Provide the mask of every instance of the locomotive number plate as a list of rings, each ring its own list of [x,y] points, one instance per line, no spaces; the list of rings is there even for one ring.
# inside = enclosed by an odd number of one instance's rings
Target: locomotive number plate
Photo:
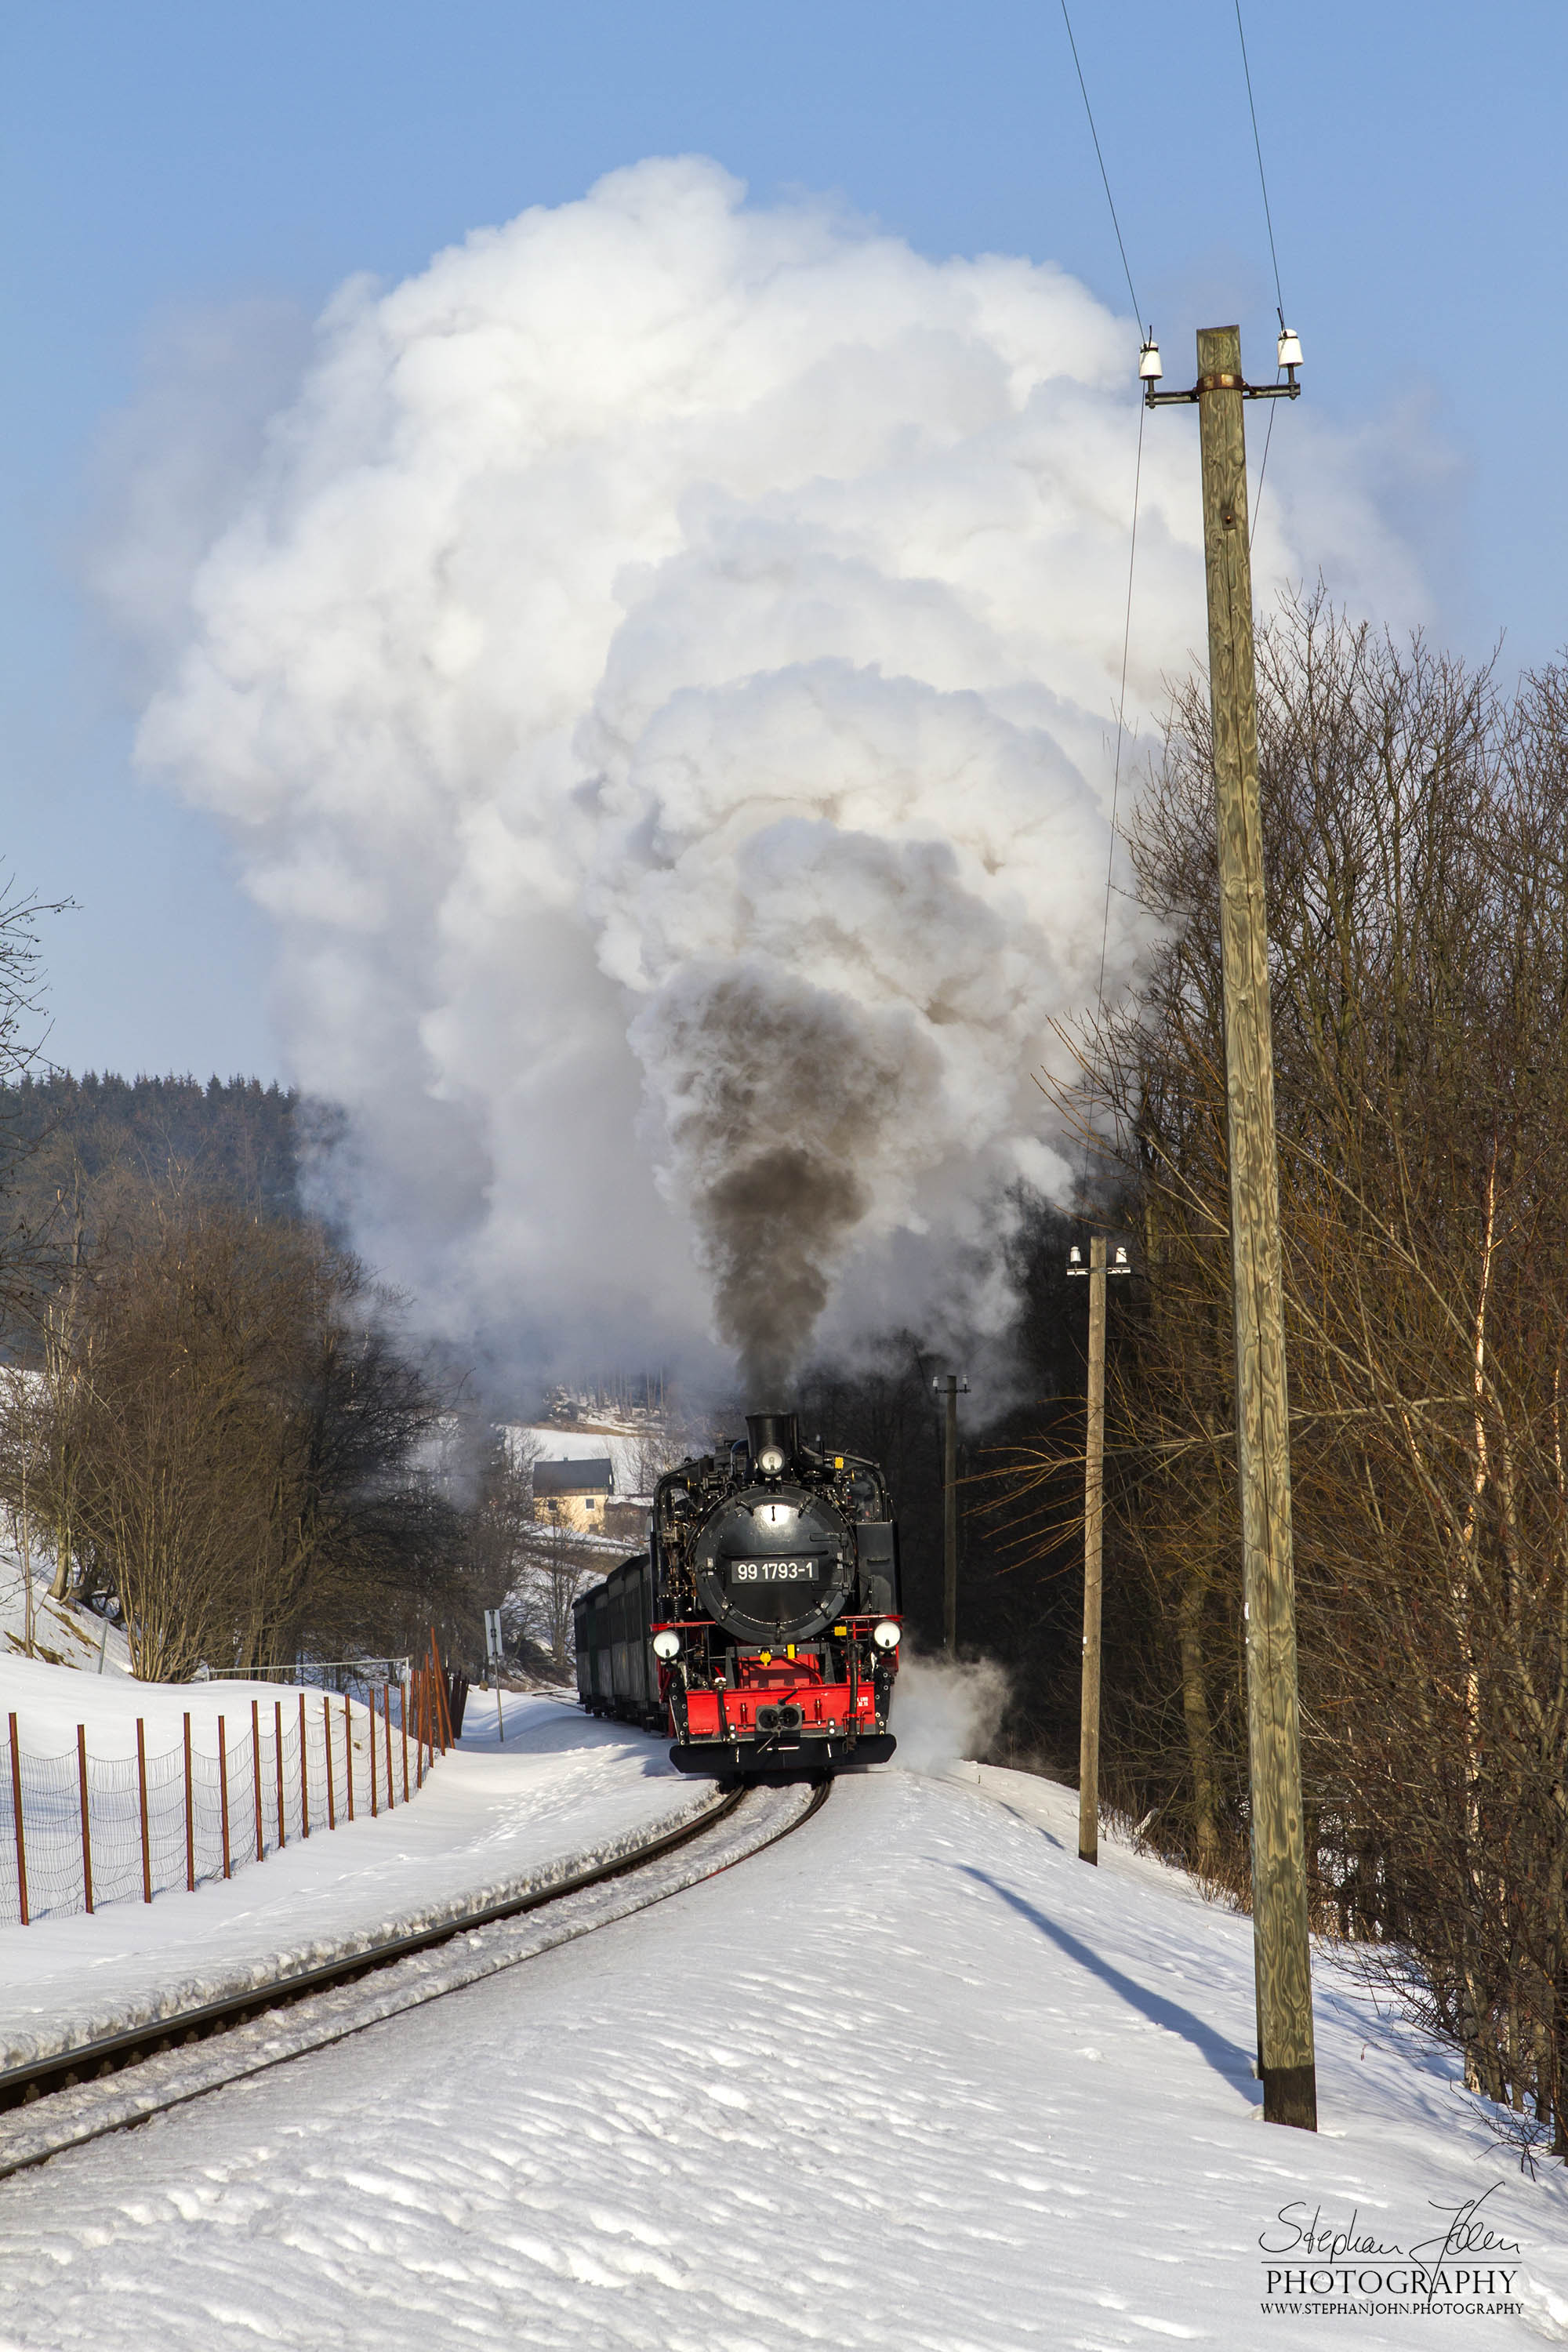
[[[733,1583],[768,1583],[816,1581],[819,1575],[819,1563],[813,1559],[796,1559],[739,1560],[729,1562],[730,1580]]]

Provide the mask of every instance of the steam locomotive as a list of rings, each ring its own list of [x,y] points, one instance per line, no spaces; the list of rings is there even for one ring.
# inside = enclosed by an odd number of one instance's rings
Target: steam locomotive
[[[802,1446],[794,1413],[749,1414],[746,1438],[719,1454],[687,1460],[657,1484],[646,1552],[626,1561],[574,1603],[577,1688],[586,1710],[674,1733],[670,1759],[680,1771],[725,1779],[785,1778],[887,1759],[896,1745],[887,1727],[900,1639],[898,1538],[890,1499],[879,1465],[857,1455]]]

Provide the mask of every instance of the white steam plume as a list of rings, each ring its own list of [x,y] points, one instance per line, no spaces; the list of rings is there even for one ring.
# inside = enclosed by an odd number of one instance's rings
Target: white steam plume
[[[142,725],[140,759],[233,824],[248,887],[280,931],[279,1010],[295,1076],[351,1114],[333,1176],[368,1255],[454,1332],[483,1328],[532,1362],[689,1352],[712,1331],[771,1384],[823,1318],[836,1333],[952,1310],[983,1327],[1000,1304],[973,1272],[1008,1183],[1065,1178],[1030,1070],[1049,1054],[1048,1021],[1092,1000],[1100,961],[1134,438],[1133,333],[1056,268],[1003,257],[936,264],[816,206],[753,211],[717,166],[689,158],[617,172],[580,202],[477,234],[390,293],[351,283],[328,310],[296,399],[274,416],[250,487],[194,573],[188,637]],[[1202,632],[1195,453],[1179,425],[1147,437],[1131,703],[1148,709]],[[1385,588],[1399,568],[1348,463],[1319,446],[1337,544],[1310,551]],[[1257,552],[1261,584],[1302,568],[1279,457]],[[1125,985],[1140,946],[1121,896],[1110,901],[1107,991]]]
[[[955,1661],[913,1654],[906,1643],[895,1687],[892,1717],[897,1762],[905,1769],[931,1774],[960,1759],[984,1760],[1001,1726],[1010,1693],[1006,1671],[994,1659]]]

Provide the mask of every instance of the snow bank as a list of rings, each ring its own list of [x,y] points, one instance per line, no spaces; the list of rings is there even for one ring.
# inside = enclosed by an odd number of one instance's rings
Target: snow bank
[[[6,2347],[158,2346],[166,2352],[242,2340],[316,2352],[440,2352],[452,2346],[640,2352],[1022,2352],[1188,2341],[1243,2352],[1268,2346],[1516,2346],[1568,2338],[1568,2182],[1555,2167],[1531,2183],[1498,2153],[1444,2058],[1421,2045],[1331,1961],[1317,1969],[1322,2133],[1278,2131],[1258,2120],[1250,1923],[1197,1899],[1183,1879],[1108,1842],[1098,1871],[1077,1863],[1074,1793],[986,1767],[974,1786],[891,1769],[839,1783],[825,1812],[795,1838],[668,1903],[422,2009],[10,2182],[0,2204],[0,2340]],[[1266,2237],[1349,2226],[1408,2247],[1480,2196],[1512,2278],[1512,2316],[1262,2315]]]
[[[663,1745],[624,1728],[594,1723],[563,1702],[531,1696],[505,1701],[506,1745],[497,1745],[494,1713],[471,1704],[468,1734],[438,1765],[416,1802],[277,1853],[233,1878],[98,1911],[0,1930],[0,2066],[19,2064],[362,1948],[387,1935],[431,1925],[561,1874],[703,1801],[711,1792],[674,1773]],[[143,1696],[174,1714],[198,1697],[215,1712],[236,1685],[131,1686],[113,1693],[129,1708],[130,1738]],[[125,1736],[108,1712],[91,1739]],[[47,1676],[58,1670],[11,1664],[9,1675]],[[33,1701],[33,1720],[44,1723],[58,1697]]]

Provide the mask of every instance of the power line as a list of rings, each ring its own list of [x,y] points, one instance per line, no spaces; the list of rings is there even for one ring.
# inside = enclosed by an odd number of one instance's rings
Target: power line
[[[1266,432],[1265,445],[1259,471],[1257,496],[1253,503],[1249,520],[1248,546],[1249,555],[1255,536],[1261,505],[1276,404],[1272,400],[1269,404],[1269,413]]]
[[[1236,0],[1236,14],[1247,93],[1268,232],[1276,285],[1278,310],[1281,332],[1285,325],[1279,267],[1255,105],[1241,14],[1240,0]]]
[[[1062,12],[1100,168],[1135,317],[1142,321],[1142,314],[1133,287],[1124,243],[1122,237],[1073,32],[1066,0],[1061,0]]]
[[[1281,285],[1255,103],[1239,0],[1235,0],[1237,21],[1268,233],[1277,295],[1277,313],[1281,337],[1286,330]],[[1248,544],[1249,553],[1261,505],[1274,419],[1273,405],[1271,402],[1256,497],[1249,521]]]
[[[1141,399],[1138,404],[1139,423],[1120,693],[1108,862],[1097,998],[1098,1012],[1103,1019],[1103,993],[1118,814],[1120,773],[1125,730],[1125,706],[1130,646],[1131,619],[1141,482],[1142,446],[1143,435],[1144,404]]]

